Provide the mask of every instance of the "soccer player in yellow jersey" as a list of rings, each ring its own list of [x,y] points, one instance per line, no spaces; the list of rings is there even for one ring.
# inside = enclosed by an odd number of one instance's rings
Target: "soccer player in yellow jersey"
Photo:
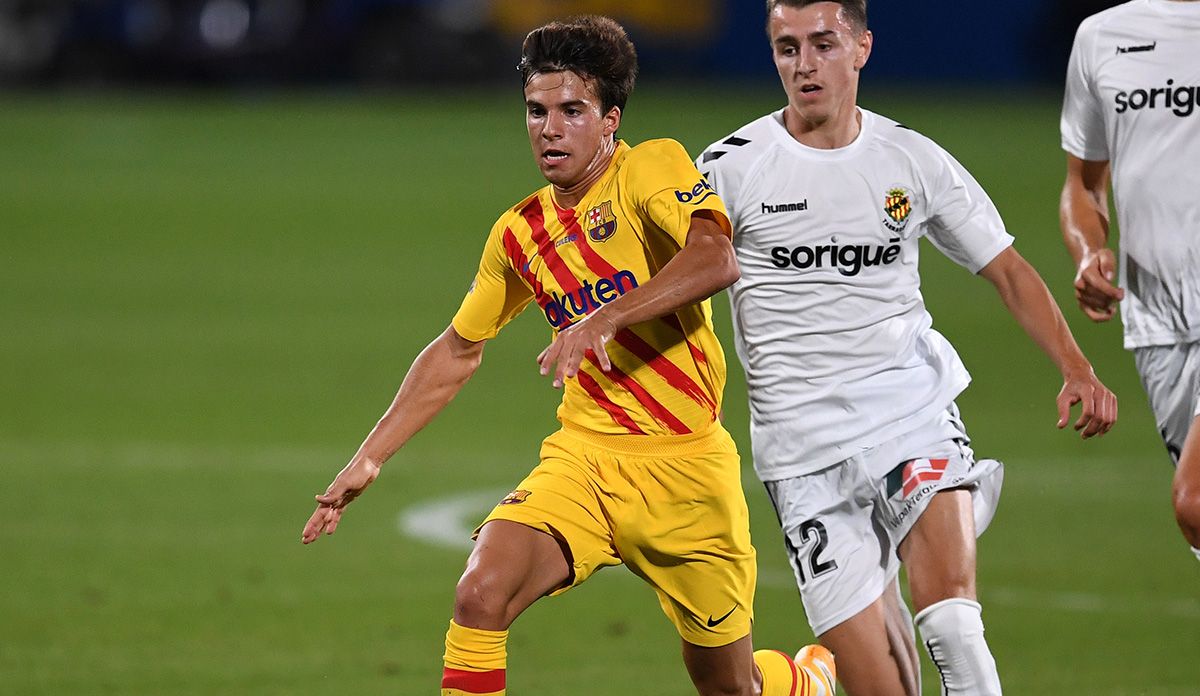
[[[318,502],[302,534],[304,544],[335,531],[346,506],[376,478],[383,463],[449,402],[480,364],[484,343],[531,303],[535,303],[556,336],[537,362],[564,392],[558,415],[563,427],[544,441],[538,466],[485,519],[459,584],[444,657],[442,696],[505,694],[507,629],[521,612],[542,596],[566,592],[604,566],[625,564],[652,586],[683,640],[683,658],[697,691],[703,695],[832,696],[834,660],[822,647],[808,646],[794,659],[775,651],[752,652],[750,634],[756,568],[736,448],[718,420],[726,366],[712,327],[708,298],[738,278],[725,208],[676,141],[654,140],[632,147],[614,138],[636,75],[636,52],[621,26],[606,18],[586,17],[536,28],[524,41],[521,61],[528,132],[535,160],[549,185],[503,213],[490,232],[474,283],[449,327],[416,358],[391,406]]]

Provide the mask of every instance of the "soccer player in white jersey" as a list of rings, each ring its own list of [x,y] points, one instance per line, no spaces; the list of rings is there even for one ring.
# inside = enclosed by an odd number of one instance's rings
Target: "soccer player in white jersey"
[[[1095,376],[1041,278],[1014,249],[994,204],[966,170],[934,142],[894,122],[856,106],[858,79],[872,48],[864,1],[768,0],[768,34],[789,104],[712,145],[697,162],[728,206],[742,278],[730,288],[737,351],[745,369],[750,396],[755,467],[777,510],[809,622],[822,643],[835,653],[843,686],[851,696],[919,694],[919,663],[913,629],[896,580],[900,562],[906,566],[917,627],[942,678],[942,694],[1000,694],[1000,677],[986,641],[975,589],[975,539],[989,521],[998,497],[1003,468],[996,460],[975,460],[954,402],[970,377],[949,342],[933,329],[919,290],[918,239],[924,236],[954,261],[992,282],[1011,314],[1062,372],[1063,385],[1057,399],[1059,428],[1068,424],[1072,404],[1083,404],[1075,426],[1085,438],[1106,432],[1116,419],[1116,399]]]
[[[1079,26],[1070,59],[1061,124],[1062,145],[1067,154],[1067,174],[1059,211],[1064,239],[1076,263],[1075,294],[1084,313],[1097,322],[1111,320],[1119,303],[1124,325],[1124,346],[1132,351],[1161,436],[1176,468],[1172,492],[1177,522],[1200,559],[1200,429],[1192,426],[1200,412],[1200,59],[1200,2],[1193,0],[1133,0],[1090,17]],[[1111,176],[1120,230],[1120,286],[1114,284],[1117,263],[1108,244],[1108,185]]]

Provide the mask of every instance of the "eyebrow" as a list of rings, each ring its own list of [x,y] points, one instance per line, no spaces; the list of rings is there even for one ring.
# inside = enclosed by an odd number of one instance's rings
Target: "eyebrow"
[[[587,102],[583,100],[576,99],[561,103],[557,106],[564,109],[573,107],[586,108]],[[547,108],[545,105],[538,101],[531,99],[526,99],[526,107],[538,107]]]
[[[811,41],[827,38],[835,37],[837,33],[834,29],[809,33],[804,38]],[[790,34],[784,34],[779,36],[775,40],[775,44],[797,44],[801,40]]]

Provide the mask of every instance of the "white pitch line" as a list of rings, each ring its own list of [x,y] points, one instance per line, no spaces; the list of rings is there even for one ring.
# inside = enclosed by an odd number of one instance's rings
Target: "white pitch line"
[[[1155,598],[1124,595],[1106,595],[1082,592],[1057,592],[1041,590],[1034,588],[999,587],[989,588],[985,586],[980,588],[981,599],[985,604],[1019,608],[1048,609],[1087,614],[1119,614],[1135,616],[1155,615],[1194,620],[1200,620],[1200,600],[1190,598],[1170,597]]]
[[[1142,597],[1123,595],[1107,595],[1085,592],[1055,592],[1026,587],[1007,587],[983,586],[980,592],[982,600],[989,606],[1057,610],[1071,613],[1102,614],[1156,615],[1200,621],[1200,599],[1176,597]],[[397,525],[402,534],[436,546],[469,551],[473,545],[470,535],[492,507],[508,493],[509,489],[488,489],[457,494],[424,502],[405,509],[398,516]],[[790,572],[760,568],[758,586],[779,589],[793,589],[796,581]]]
[[[402,511],[398,519],[398,527],[403,534],[437,546],[458,549],[469,550],[474,546],[471,536],[475,528],[484,518],[489,510],[508,493],[509,489],[488,490],[464,493],[425,502]]]

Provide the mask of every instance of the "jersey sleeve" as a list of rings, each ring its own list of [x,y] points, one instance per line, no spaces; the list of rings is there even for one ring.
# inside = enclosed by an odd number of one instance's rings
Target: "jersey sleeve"
[[[1089,25],[1085,22],[1076,33],[1068,65],[1060,125],[1062,148],[1067,152],[1082,159],[1092,161],[1106,161],[1110,159],[1103,119],[1103,107],[1091,78],[1091,53],[1087,29]]]
[[[715,145],[704,151],[694,162],[694,165],[713,189],[726,207],[730,222],[734,228],[738,227],[738,212],[735,200],[736,196],[736,184],[730,171],[719,164],[718,159],[720,155],[715,155],[712,151]]]
[[[965,168],[948,153],[936,146],[934,174],[928,184],[929,216],[928,239],[946,256],[972,273],[977,273],[1003,251],[1013,244],[1013,237],[1006,231],[998,210],[984,190]]]
[[[645,142],[630,152],[626,179],[629,195],[636,207],[677,242],[681,248],[685,244],[693,214],[702,210],[711,211],[727,234],[731,234],[729,217],[724,204],[713,188],[692,162],[684,148],[676,141],[663,139]]]
[[[452,326],[459,335],[470,341],[488,340],[496,336],[501,328],[518,315],[533,298],[533,290],[520,279],[510,262],[504,246],[504,235],[508,232],[502,220],[497,222],[487,240],[476,275],[452,322]]]

